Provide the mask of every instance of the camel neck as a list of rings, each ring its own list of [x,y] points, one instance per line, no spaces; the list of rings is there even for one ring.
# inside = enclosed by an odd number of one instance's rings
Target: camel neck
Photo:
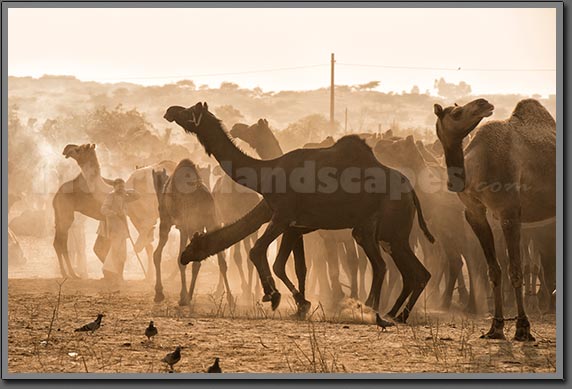
[[[79,165],[82,172],[82,174],[86,181],[89,189],[91,193],[98,192],[108,192],[109,187],[103,180],[101,176],[101,171],[99,163],[95,154]]]
[[[266,162],[247,155],[235,145],[218,120],[211,118],[209,123],[204,123],[208,127],[198,135],[199,140],[203,145],[208,155],[212,154],[219,163],[221,167],[230,178],[237,183],[260,193],[260,185],[262,169],[268,167]]]

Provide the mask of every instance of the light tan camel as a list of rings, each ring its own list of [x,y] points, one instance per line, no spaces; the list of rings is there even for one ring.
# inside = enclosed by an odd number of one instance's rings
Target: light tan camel
[[[112,189],[101,175],[100,166],[96,154],[94,144],[75,145],[69,144],[64,148],[63,155],[67,158],[75,159],[82,171],[74,180],[68,181],[61,185],[54,197],[52,202],[55,216],[55,235],[53,244],[58,258],[61,273],[64,278],[68,276],[78,278],[71,264],[68,251],[68,231],[74,220],[74,213],[78,212],[97,220],[103,220],[105,216],[101,215],[101,207],[104,197]],[[102,264],[105,260],[105,256],[101,253],[95,252]]]
[[[504,325],[501,268],[497,259],[492,231],[487,219],[487,209],[500,222],[509,255],[509,270],[511,282],[514,289],[518,313],[514,340],[525,341],[535,340],[530,333],[530,325],[523,303],[523,272],[521,260],[521,223],[536,222],[554,217],[556,206],[556,167],[555,154],[556,128],[554,119],[538,101],[530,99],[520,101],[508,119],[503,121],[491,121],[479,127],[467,147],[463,149],[462,142],[477,126],[483,118],[493,115],[494,106],[484,99],[477,99],[463,106],[452,106],[444,108],[438,104],[433,107],[437,117],[436,132],[443,146],[448,172],[448,188],[459,195],[466,208],[465,217],[481,244],[487,261],[494,299],[494,316],[491,328],[483,338],[504,339]]]

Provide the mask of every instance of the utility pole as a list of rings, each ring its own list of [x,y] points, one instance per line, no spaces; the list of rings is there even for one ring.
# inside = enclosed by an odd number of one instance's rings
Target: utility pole
[[[330,97],[330,122],[331,128],[333,131],[334,127],[334,66],[335,62],[334,53],[331,53],[331,76]]]

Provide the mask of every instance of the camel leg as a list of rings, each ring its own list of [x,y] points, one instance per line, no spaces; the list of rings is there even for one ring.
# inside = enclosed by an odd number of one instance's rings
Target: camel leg
[[[171,228],[171,223],[163,219],[160,221],[159,236],[159,241],[157,246],[153,254],[153,259],[155,270],[155,293],[154,302],[158,303],[159,302],[163,301],[165,297],[163,293],[163,289],[161,276],[161,272],[162,252],[168,240],[169,232]]]
[[[223,279],[224,284],[227,296],[227,299],[229,306],[233,306],[234,302],[227,276],[227,272],[228,268],[226,260],[224,251],[217,254],[218,263],[220,274]],[[237,247],[238,251],[240,251],[240,247]]]
[[[244,273],[242,260],[241,249],[241,241],[231,247],[231,254],[236,265],[238,270],[241,281],[241,289],[244,296],[250,293],[249,286]]]
[[[447,272],[445,279],[446,283],[445,285],[445,289],[441,298],[441,309],[448,311],[451,305],[452,301],[453,294],[456,283],[462,268],[462,260],[459,253],[454,250],[451,250],[444,246],[444,253],[445,257],[444,259],[446,262],[448,267]]]
[[[300,302],[297,301],[298,305],[298,315],[305,315],[309,310],[311,306],[311,303],[305,299],[306,283],[307,270],[304,247],[303,237],[301,236],[293,243],[293,252],[295,263],[295,269],[299,287],[300,297],[301,295]]]
[[[518,316],[517,318],[516,331],[514,339],[518,341],[534,341],[535,339],[530,333],[530,324],[525,311],[523,293],[523,274],[521,258],[520,236],[521,230],[520,209],[501,215],[501,224],[507,247],[510,261],[509,264],[510,278],[515,294]]]
[[[461,262],[460,270],[459,270],[457,278],[457,290],[461,304],[465,304],[468,300],[469,293],[466,284],[462,270],[463,266],[463,263],[462,258],[459,258]]]
[[[151,271],[151,269],[153,265],[153,244],[149,244],[145,246],[145,249],[146,255],[148,259],[147,270],[146,268],[147,274],[147,281],[152,282],[153,275]]]
[[[262,301],[271,301],[272,310],[275,310],[279,305],[281,296],[277,289],[271,273],[267,257],[267,250],[269,245],[287,229],[283,224],[277,223],[274,219],[271,220],[266,229],[250,251],[250,257],[257,269],[265,294]]]
[[[409,295],[409,299],[401,314],[395,319],[400,322],[406,323],[410,313],[431,277],[431,275],[417,257],[407,242],[397,242],[392,245],[392,252],[395,259],[395,263],[402,275],[404,287],[407,283],[411,292],[405,292]],[[389,315],[393,317],[404,301],[396,302]]]
[[[358,290],[359,288],[358,297],[360,299],[365,299],[366,297],[365,282],[365,278],[367,270],[367,261],[365,253],[361,247],[362,246],[357,246],[358,266],[358,275],[359,279],[358,284]]]
[[[196,276],[193,268],[191,287],[187,294],[186,273],[186,265],[182,265],[180,261],[180,257],[186,246],[188,240],[188,236],[187,232],[182,229],[179,229],[180,237],[180,241],[179,252],[177,257],[177,261],[179,269],[181,282],[180,298],[178,303],[180,306],[184,306],[188,305],[191,299],[191,291],[194,290],[194,284]]]
[[[191,282],[189,288],[189,290],[187,296],[187,303],[184,305],[188,305],[192,300],[194,294],[195,286],[196,288],[196,283],[201,266],[201,262],[193,262],[191,267],[192,271],[191,278]]]
[[[345,250],[345,256],[344,260],[347,265],[347,269],[350,280],[350,297],[354,299],[358,299],[358,261],[357,254],[353,240],[343,242],[343,246]]]
[[[496,257],[493,234],[489,224],[486,218],[486,208],[480,204],[476,204],[465,210],[465,216],[467,221],[473,230],[479,241],[483,250],[488,266],[488,274],[492,285],[494,302],[494,316],[491,328],[488,333],[482,336],[482,338],[493,339],[505,339],[503,330],[504,326],[502,286],[502,279],[501,268]]]
[[[373,309],[377,312],[379,308],[381,290],[386,271],[386,265],[381,255],[379,246],[374,237],[374,231],[367,228],[357,228],[352,231],[352,233],[357,242],[364,250],[371,264],[373,271],[373,279],[369,295],[365,303],[365,305]]]
[[[278,278],[282,280],[292,294],[298,307],[298,315],[304,315],[309,309],[309,302],[305,300],[303,292],[306,272],[305,263],[299,263],[304,260],[303,253],[303,245],[302,248],[302,257],[299,256],[299,247],[297,255],[295,258],[295,266],[300,288],[303,288],[302,291],[297,290],[293,283],[290,280],[287,275],[286,268],[286,264],[291,253],[295,245],[298,245],[302,238],[299,232],[298,232],[293,229],[289,229],[283,234],[276,259],[273,266],[274,272]],[[302,273],[303,273],[303,277],[301,278]]]
[[[79,278],[76,274],[71,264],[67,247],[68,233],[69,226],[68,229],[56,229],[56,232],[53,245],[57,255],[61,274],[64,279],[69,276],[75,279]]]
[[[254,292],[255,297],[258,294],[261,287],[260,285],[260,281],[258,277],[254,277],[253,281],[254,266],[253,262],[249,260],[246,261],[247,265],[248,279],[247,278],[248,289],[248,293],[251,294]],[[242,241],[246,252],[248,256],[257,238],[257,234],[254,233]]]
[[[332,295],[331,295],[334,302],[342,300],[345,296],[342,290],[341,285],[339,280],[340,276],[339,267],[340,265],[338,257],[337,248],[337,242],[332,239],[324,239],[324,243],[326,251],[326,260],[330,282],[331,283]]]

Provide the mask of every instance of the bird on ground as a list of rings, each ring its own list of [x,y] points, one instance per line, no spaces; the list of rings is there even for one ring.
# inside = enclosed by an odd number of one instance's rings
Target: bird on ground
[[[152,340],[150,339],[158,334],[158,330],[157,329],[154,325],[154,321],[150,321],[149,325],[146,329],[145,332],[145,336],[149,339],[147,340]]]
[[[98,314],[96,320],[90,323],[83,325],[82,327],[76,328],[74,332],[84,332],[91,331],[92,333],[96,330],[100,328],[102,319],[105,316],[102,314]]]
[[[387,321],[381,318],[377,312],[376,315],[376,325],[382,329],[382,331],[386,331],[386,327],[391,327],[396,325],[393,322]]]
[[[181,347],[179,346],[177,347],[176,347],[175,351],[171,353],[168,353],[162,360],[162,362],[166,363],[169,367],[172,372],[173,370],[173,366],[180,361],[181,357],[180,350],[181,352]]]
[[[216,357],[213,365],[208,368],[207,373],[222,373],[222,371],[219,365],[219,359],[220,358]]]

